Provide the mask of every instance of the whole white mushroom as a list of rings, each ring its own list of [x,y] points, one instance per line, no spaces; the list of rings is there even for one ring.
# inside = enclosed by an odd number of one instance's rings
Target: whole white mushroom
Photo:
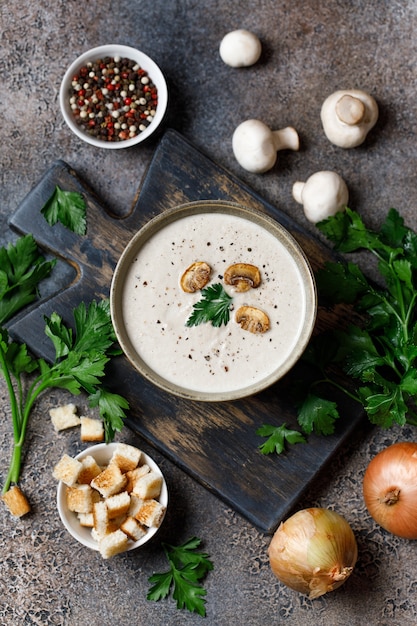
[[[349,195],[347,185],[340,175],[333,171],[319,171],[310,176],[306,182],[295,182],[293,186],[292,193],[294,198],[298,203],[302,204],[306,217],[310,222],[317,223],[331,216],[344,209],[348,203]]]
[[[230,32],[224,36],[220,44],[219,52],[221,58],[225,64],[235,68],[251,66],[259,60],[262,50],[261,42],[255,34],[245,29],[239,29]]]
[[[296,151],[299,149],[299,139],[297,131],[292,127],[288,127],[278,130],[271,130],[262,120],[250,119],[243,122],[235,129],[232,139],[232,145],[234,154],[236,159],[243,168],[254,173],[263,173],[270,169],[275,165],[277,158],[277,153],[279,150],[290,149]]]
[[[321,111],[321,119],[324,131],[330,142],[339,147],[346,148],[351,148],[359,146],[364,142],[367,135],[376,123],[379,115],[378,106],[374,98],[364,91],[355,89],[353,90],[339,90],[327,97],[322,106]]]

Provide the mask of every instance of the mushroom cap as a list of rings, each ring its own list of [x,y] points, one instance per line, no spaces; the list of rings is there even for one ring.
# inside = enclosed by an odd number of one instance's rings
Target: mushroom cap
[[[362,144],[366,138],[367,134],[376,123],[379,115],[378,105],[373,97],[364,91],[356,89],[349,90],[340,90],[336,91],[326,98],[321,109],[321,119],[324,131],[327,137],[333,144],[343,148],[351,148],[356,147]]]
[[[245,292],[253,288],[257,288],[261,283],[261,275],[257,266],[245,263],[237,263],[228,267],[224,273],[224,280],[226,284],[234,286],[237,292]]]
[[[211,267],[205,262],[199,261],[191,264],[183,273],[180,280],[181,288],[188,293],[193,293],[201,289],[209,282],[211,274]]]
[[[344,209],[348,202],[349,196],[347,185],[340,175],[333,171],[319,171],[310,176],[305,183],[295,183],[293,187],[293,195],[295,199],[303,204],[304,213],[310,222],[316,223]]]
[[[265,172],[273,167],[277,159],[277,155],[272,132],[268,126],[262,121],[254,119],[250,119],[243,122],[235,129],[232,139],[232,145],[234,154],[236,159],[243,168],[254,173],[261,173]]]
[[[236,322],[240,324],[241,328],[255,334],[266,332],[270,327],[270,321],[268,316],[265,312],[258,308],[250,306],[242,306],[236,311],[235,318]]]
[[[247,67],[256,63],[260,57],[262,49],[261,43],[258,37],[253,33],[244,29],[237,29],[226,34],[221,41],[219,49],[220,56],[224,63],[232,67]]]

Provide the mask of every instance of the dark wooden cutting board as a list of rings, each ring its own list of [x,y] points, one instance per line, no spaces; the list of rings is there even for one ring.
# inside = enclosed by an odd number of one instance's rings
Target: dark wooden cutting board
[[[69,323],[71,310],[82,300],[88,302],[95,298],[108,297],[113,270],[125,246],[138,229],[153,216],[176,205],[195,200],[229,200],[266,212],[288,229],[302,246],[313,268],[317,269],[331,255],[330,251],[276,208],[270,205],[244,184],[206,157],[175,131],[167,129],[158,146],[136,197],[132,212],[124,220],[109,216],[89,188],[65,162],[57,161],[24,200],[10,220],[11,227],[20,233],[32,233],[40,247],[64,259],[76,269],[76,278],[70,285],[56,284],[56,294],[16,318],[8,325],[12,336],[28,344],[34,353],[47,359],[53,356],[51,343],[44,334],[44,316],[56,311]],[[359,406],[345,402],[335,435],[327,437],[310,437],[307,444],[298,444],[282,455],[263,456],[258,449],[262,441],[255,431],[264,423],[296,427],[295,409],[288,397],[288,384],[294,375],[294,370],[280,382],[256,396],[232,403],[199,403],[177,398],[159,390],[136,373],[123,356],[112,362],[108,385],[129,399],[131,407],[127,425],[264,532],[272,532],[346,440],[356,430],[363,417]],[[40,210],[56,186],[83,193],[88,203],[88,233],[81,238],[58,224],[51,228],[40,214]],[[345,311],[334,311],[319,307],[316,330],[325,329],[349,314]]]

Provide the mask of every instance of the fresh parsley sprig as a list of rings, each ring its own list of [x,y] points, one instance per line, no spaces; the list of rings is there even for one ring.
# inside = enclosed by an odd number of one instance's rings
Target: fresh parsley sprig
[[[91,406],[97,406],[104,422],[106,441],[111,441],[116,431],[121,431],[128,403],[123,397],[107,390],[102,383],[105,372],[105,367],[113,354],[114,335],[108,299],[98,302],[92,301],[88,306],[81,302],[73,311],[75,331],[66,325],[58,314],[53,313],[50,318],[45,318],[45,333],[52,340],[55,350],[55,359],[51,364],[42,359],[36,359],[30,355],[26,345],[11,341],[5,328],[0,327],[0,369],[5,379],[9,395],[12,417],[14,445],[9,469],[1,493],[7,492],[12,483],[17,484],[20,476],[22,448],[24,443],[29,418],[34,404],[40,395],[48,389],[55,388],[65,389],[77,396],[83,391],[87,392]],[[26,385],[25,376],[32,374],[30,385]]]
[[[65,227],[79,235],[85,235],[87,230],[87,221],[86,214],[87,210],[86,203],[81,193],[62,190],[57,184],[53,193],[41,210],[42,213],[50,226],[54,226],[57,222],[61,222]]]
[[[338,404],[327,397],[329,388],[333,387],[362,405],[370,422],[383,428],[406,424],[417,425],[417,234],[407,227],[397,209],[390,209],[379,231],[370,230],[357,212],[348,208],[343,212],[338,213],[317,224],[318,229],[332,242],[336,251],[346,254],[367,250],[377,259],[378,275],[375,282],[368,280],[357,263],[345,260],[329,262],[315,274],[319,296],[324,304],[333,305],[343,303],[352,306],[352,322],[345,328],[326,331],[313,337],[301,360],[312,373],[311,381],[298,386],[299,403],[297,419],[303,433],[325,435],[333,433],[340,414]],[[304,387],[304,394],[299,393]]]
[[[193,537],[180,546],[174,546],[164,543],[162,545],[169,564],[169,570],[163,573],[155,573],[148,579],[152,586],[149,590],[147,600],[157,601],[168,596],[172,589],[172,598],[176,600],[178,609],[186,609],[191,612],[195,612],[202,616],[206,616],[205,599],[207,592],[199,582],[214,568],[208,554],[196,551],[202,540]]]
[[[262,425],[256,432],[259,436],[268,438],[265,442],[259,446],[260,452],[265,455],[273,453],[281,454],[286,449],[286,443],[293,445],[297,443],[306,443],[305,437],[297,430],[288,429],[286,423],[284,423],[280,426],[268,425],[266,424]]]
[[[417,424],[416,404],[417,392],[417,374],[416,370],[417,350],[417,235],[405,225],[397,210],[391,208],[378,233],[369,230],[355,211],[347,210],[319,224],[319,229],[333,242],[335,249],[341,252],[354,252],[364,249],[372,253],[378,261],[379,279],[376,285],[367,280],[355,264],[349,263],[345,268],[345,277],[337,294],[332,293],[332,274],[341,263],[329,263],[317,276],[319,293],[330,302],[350,302],[363,317],[363,325],[352,324],[347,330],[334,333],[339,349],[327,365],[336,364],[354,381],[356,397],[362,404],[371,423],[387,428],[393,425]]]
[[[217,283],[201,290],[202,298],[198,302],[193,305],[193,311],[186,322],[186,326],[190,327],[199,325],[210,321],[213,327],[219,327],[228,323],[230,318],[230,306],[233,298],[227,293],[221,283]]]
[[[49,275],[56,264],[56,260],[46,261],[44,257],[40,252],[32,235],[28,234],[19,238],[16,242],[0,248],[0,325],[5,324],[14,315],[24,307],[37,299],[39,283]]]

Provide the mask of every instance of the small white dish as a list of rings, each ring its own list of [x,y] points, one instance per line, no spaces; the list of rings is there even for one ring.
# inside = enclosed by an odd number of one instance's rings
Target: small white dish
[[[90,549],[98,551],[99,547],[97,542],[93,537],[90,528],[84,527],[79,523],[76,513],[68,509],[66,501],[66,485],[60,480],[57,490],[57,506],[60,518],[67,531],[79,542]],[[107,466],[118,443],[111,443],[107,444],[103,443],[92,446],[79,453],[75,458],[79,460],[91,455],[101,467]],[[166,508],[168,504],[168,492],[166,482],[159,467],[153,459],[142,451],[142,459],[141,464],[145,463],[149,466],[151,470],[162,476],[162,486],[160,495],[158,501]],[[146,543],[158,532],[160,525],[157,527],[151,527],[141,539],[135,542],[129,539],[128,550],[136,549]]]
[[[160,68],[149,56],[133,47],[115,44],[109,44],[90,49],[82,54],[69,66],[62,80],[59,97],[61,111],[65,121],[74,134],[84,141],[94,146],[109,149],[118,149],[127,148],[138,144],[149,138],[159,127],[165,115],[168,103],[168,93],[166,81]],[[158,97],[155,113],[152,120],[146,128],[133,137],[118,141],[107,141],[89,134],[77,123],[71,107],[71,87],[74,76],[78,75],[80,69],[89,62],[95,62],[106,57],[114,57],[116,56],[132,60],[145,71],[156,88]]]

